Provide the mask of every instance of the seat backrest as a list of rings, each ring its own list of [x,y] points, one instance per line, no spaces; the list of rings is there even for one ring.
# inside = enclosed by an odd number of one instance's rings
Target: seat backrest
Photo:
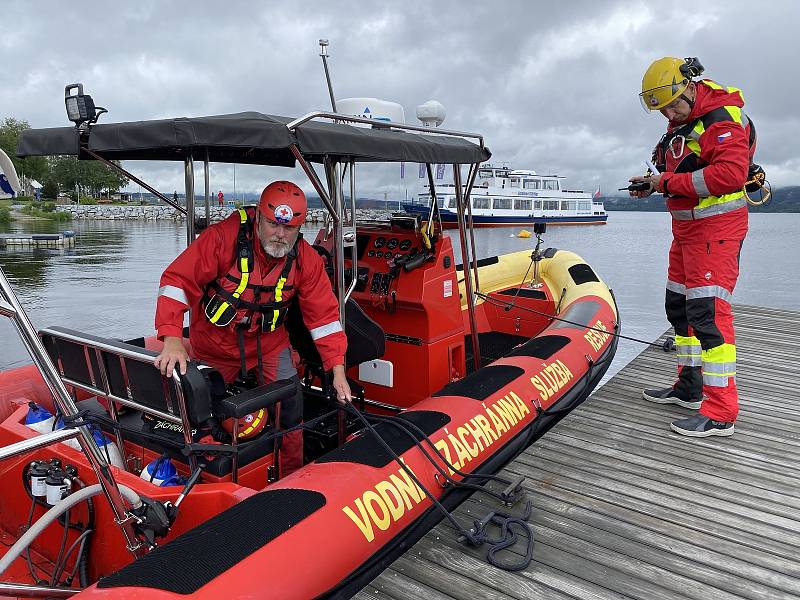
[[[348,344],[345,359],[347,368],[353,366],[382,357],[385,350],[385,334],[382,328],[366,314],[354,300],[350,298],[345,305],[345,332]],[[305,362],[313,366],[321,366],[322,361],[312,338],[303,321],[298,302],[293,302],[289,309],[286,321],[286,325],[292,346]]]
[[[202,426],[212,415],[212,403],[210,390],[205,377],[195,362],[190,361],[185,375],[176,374],[171,378],[164,377],[152,362],[157,353],[131,344],[61,327],[52,327],[39,332],[45,348],[59,371],[65,383],[87,391],[111,402],[117,402],[153,416],[164,418],[178,424],[182,423],[181,398],[183,398],[189,423],[195,426]]]

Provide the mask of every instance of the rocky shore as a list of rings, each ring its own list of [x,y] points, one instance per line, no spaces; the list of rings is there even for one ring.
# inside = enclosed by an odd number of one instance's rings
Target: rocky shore
[[[169,206],[158,205],[136,206],[104,205],[62,205],[57,208],[58,210],[70,212],[74,220],[164,220],[181,221],[185,218],[183,214]],[[386,219],[390,213],[386,211],[371,209],[357,209],[357,215],[359,219]],[[216,206],[210,209],[211,222],[221,221],[232,212],[233,208]],[[321,209],[311,209],[306,220],[307,223],[321,223],[326,210]],[[205,206],[197,206],[194,212],[199,219],[205,217]]]

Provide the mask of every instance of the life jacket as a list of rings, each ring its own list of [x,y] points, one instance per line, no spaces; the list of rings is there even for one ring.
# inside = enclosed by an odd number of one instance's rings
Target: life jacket
[[[262,331],[271,333],[283,325],[292,298],[285,298],[286,292],[292,291],[293,285],[286,285],[297,255],[297,245],[303,234],[298,234],[297,240],[287,255],[276,282],[271,285],[264,285],[259,276],[254,282],[253,273],[254,261],[253,240],[256,236],[255,231],[255,207],[238,208],[240,223],[236,245],[236,259],[227,274],[210,283],[205,289],[202,304],[205,316],[212,324],[222,327],[229,327],[238,333]]]
[[[676,173],[689,173],[699,171],[708,165],[700,158],[700,138],[709,127],[718,122],[736,122],[744,128],[750,125],[748,144],[750,149],[751,171],[753,166],[752,159],[757,138],[754,124],[738,106],[728,105],[713,109],[693,121],[667,132],[655,147],[653,154],[653,163],[660,172],[669,171]],[[690,220],[708,217],[732,211],[747,206],[743,189],[737,191],[719,196],[709,195],[700,195],[697,206],[689,210],[669,210],[676,220]],[[738,88],[722,86],[710,80],[703,80],[702,83],[712,89],[724,89],[729,93],[742,93]]]

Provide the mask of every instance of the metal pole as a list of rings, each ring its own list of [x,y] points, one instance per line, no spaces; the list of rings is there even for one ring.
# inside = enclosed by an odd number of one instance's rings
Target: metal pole
[[[190,155],[185,158],[184,164],[185,168],[185,182],[186,214],[187,246],[191,244],[195,238],[195,221],[194,198],[194,170],[193,159]]]
[[[464,273],[464,277],[466,297],[470,326],[470,333],[472,337],[473,358],[476,371],[481,367],[481,361],[480,350],[475,311],[472,281],[472,273],[469,268],[470,260],[470,255],[466,237],[466,226],[464,216],[464,208],[461,181],[460,165],[454,163],[453,168],[457,210],[457,215]]]
[[[208,147],[205,149],[204,166],[205,199],[205,208],[206,228],[210,223],[210,182],[209,159]]]
[[[82,591],[81,589],[77,588],[51,587],[43,585],[33,585],[18,583],[0,583],[0,597],[39,598],[69,598]]]
[[[468,229],[470,236],[472,259],[472,266],[474,275],[475,289],[479,291],[480,289],[478,274],[477,255],[474,236],[474,227],[471,204],[471,194],[477,174],[478,168],[480,163],[474,163],[470,168],[468,175],[468,181],[465,193],[465,198],[468,214]]]
[[[186,210],[178,204],[169,199],[154,188],[132,174],[120,166],[88,149],[82,146],[81,151],[104,163],[111,168],[122,174],[144,188],[164,202],[185,215],[186,214]]]
[[[338,218],[329,196],[312,165],[307,162],[296,145],[292,144],[289,148],[306,174],[328,210],[332,219],[336,222]]]
[[[56,443],[65,441],[76,437],[80,435],[79,431],[75,429],[61,429],[51,432],[47,432],[32,438],[23,440],[0,448],[0,460],[29,452]]]
[[[0,270],[0,290],[16,313],[12,320],[22,340],[53,396],[55,404],[66,417],[78,414],[78,409],[66,388],[27,315],[17,299],[1,267]],[[108,499],[116,522],[119,524],[126,541],[127,548],[136,559],[143,554],[143,546],[139,541],[133,528],[133,519],[128,515],[125,502],[110,468],[87,426],[78,427],[81,435],[77,438],[85,455],[91,464]]]
[[[328,57],[327,50],[329,43],[327,39],[319,39],[320,51],[320,56],[322,59],[332,108],[333,112],[336,113],[337,109],[330,76],[327,60]]]
[[[441,230],[441,215],[435,193],[435,187],[432,170],[430,163],[426,163],[426,168],[429,185],[429,190],[431,194],[431,203],[428,221],[428,236],[432,235],[434,227],[434,212],[439,217],[440,225],[440,232]]]
[[[356,238],[347,240],[351,245],[351,281],[344,298],[345,304],[349,299],[356,286],[358,279],[357,275],[358,271],[358,255],[355,243]],[[355,236],[356,221],[355,178],[355,160],[349,161],[350,177],[351,218],[351,224],[353,228],[353,232],[347,234]]]
[[[326,159],[325,166],[329,188],[330,197],[335,199],[334,245],[335,253],[334,252],[336,292],[339,303],[340,321],[343,329],[345,325],[345,298],[346,292],[344,278],[344,256],[343,221],[342,217],[343,209],[343,202],[342,187],[340,183],[340,166],[338,162]]]

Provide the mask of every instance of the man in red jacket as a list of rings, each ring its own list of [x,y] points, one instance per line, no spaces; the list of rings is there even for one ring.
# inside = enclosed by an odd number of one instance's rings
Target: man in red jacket
[[[158,338],[164,341],[164,348],[154,362],[169,377],[176,366],[184,374],[188,355],[182,340],[184,314],[191,308],[190,342],[194,358],[219,370],[226,382],[254,377],[262,384],[281,379],[296,378],[286,330],[282,325],[291,302],[296,301],[322,359],[324,369],[333,371],[333,386],[339,402],[352,399],[344,368],[347,341],[339,320],[339,309],[320,255],[298,234],[307,212],[306,197],[299,187],[289,181],[277,181],[264,188],[257,209],[251,207],[240,209],[221,222],[209,227],[167,267],[161,278],[155,321]],[[302,431],[284,435],[281,450],[281,477],[302,466]],[[281,405],[281,427],[285,429],[302,421],[302,394],[298,391],[298,397]],[[266,415],[261,410],[240,420],[239,439],[246,439],[258,434],[264,427]]]
[[[632,183],[645,186],[644,190],[630,193],[641,198],[656,192],[663,194],[672,217],[673,240],[670,251],[665,307],[668,319],[675,329],[679,377],[671,388],[643,390],[644,399],[658,403],[668,403],[699,410],[699,414],[670,423],[671,429],[680,434],[696,437],[733,435],[738,409],[738,398],[736,386],[736,350],[730,301],[738,277],[740,250],[748,228],[747,206],[743,191],[755,146],[755,130],[742,109],[744,102],[741,90],[723,86],[709,79],[693,80],[704,70],[698,60],[667,57],[655,61],[644,75],[640,97],[647,110],[659,110],[669,121],[666,133],[654,150],[654,161],[659,173],[630,179]]]

